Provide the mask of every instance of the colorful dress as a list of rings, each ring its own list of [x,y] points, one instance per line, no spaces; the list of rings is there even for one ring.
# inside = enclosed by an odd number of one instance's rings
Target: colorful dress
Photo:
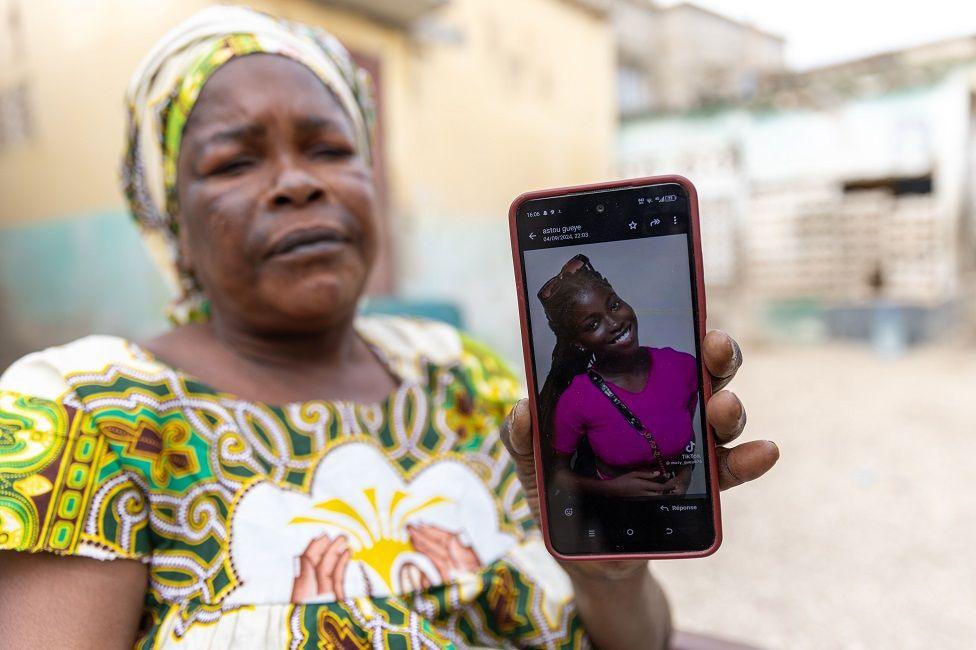
[[[383,402],[374,404],[319,400],[273,406],[226,395],[161,362],[131,342],[116,337],[92,336],[23,357],[0,378],[0,549],[48,552],[107,560],[133,558],[149,566],[149,590],[137,647],[420,648],[520,647],[573,648],[589,646],[572,601],[570,583],[543,547],[509,457],[498,437],[498,428],[520,391],[518,380],[488,350],[441,324],[385,318],[359,320],[356,330],[384,359],[401,383]]]

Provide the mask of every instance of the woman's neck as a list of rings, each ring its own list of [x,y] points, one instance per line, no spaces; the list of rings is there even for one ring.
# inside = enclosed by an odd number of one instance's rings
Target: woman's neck
[[[615,376],[623,376],[645,372],[649,363],[648,355],[643,348],[638,347],[635,351],[624,355],[616,355],[599,357],[594,365],[594,369],[604,375]]]
[[[355,332],[352,317],[342,325],[312,333],[298,332],[274,335],[234,326],[223,321],[215,314],[208,323],[179,327],[144,343],[144,347],[158,359],[223,392],[256,402],[282,404],[315,399],[339,399],[365,403],[376,403],[388,395],[400,381]]]
[[[283,371],[298,370],[309,367],[341,366],[354,360],[363,345],[354,331],[352,316],[330,327],[312,332],[292,332],[276,334],[255,331],[214,314],[213,318],[201,327],[208,329],[208,333],[220,346],[248,363],[265,368],[272,368]]]

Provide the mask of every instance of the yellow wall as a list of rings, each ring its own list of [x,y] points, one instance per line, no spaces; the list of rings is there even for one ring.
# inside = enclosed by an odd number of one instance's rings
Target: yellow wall
[[[2,74],[0,87],[20,78],[28,79],[35,132],[32,140],[0,151],[0,223],[31,221],[40,218],[123,206],[117,180],[124,133],[123,91],[134,68],[158,37],[193,12],[212,3],[205,0],[170,0],[166,2],[147,0],[3,0],[6,4],[19,3],[26,46],[25,63]],[[255,8],[331,26],[346,42],[394,61],[403,60],[403,35],[358,17],[329,10],[309,2],[290,0],[274,2],[258,0],[248,3]]]
[[[417,41],[400,30],[308,0],[251,0],[252,7],[325,26],[351,48],[378,57],[382,65],[387,163],[393,214],[461,217],[500,214],[513,196],[526,189],[605,177],[609,173],[614,128],[613,47],[605,21],[563,0],[455,0],[435,15],[440,24],[457,32],[459,43]],[[206,0],[0,0],[0,11],[15,3],[20,9],[26,55],[0,73],[0,89],[22,79],[28,79],[35,137],[0,151],[0,223],[15,223],[123,206],[116,182],[124,128],[122,94],[131,71],[156,38],[184,17],[211,3]]]
[[[445,25],[456,27],[463,43],[422,48],[413,56],[415,75],[407,82],[410,101],[398,115],[398,131],[405,139],[391,159],[392,167],[404,172],[410,212],[447,216],[504,214],[512,198],[523,191],[558,184],[590,181],[607,176],[611,167],[616,111],[614,80],[614,46],[607,22],[560,0],[469,0],[454,2],[439,15]]]
[[[605,179],[611,174],[616,120],[614,38],[607,20],[580,9],[578,4],[564,0],[456,0],[438,15],[443,24],[459,33],[459,44],[413,47],[402,109],[395,110],[396,146],[390,153],[391,168],[397,171],[395,210],[391,222],[396,242],[397,288],[407,296],[442,296],[460,307],[468,327],[513,362],[521,358],[517,310],[506,215],[511,199],[526,190]]]

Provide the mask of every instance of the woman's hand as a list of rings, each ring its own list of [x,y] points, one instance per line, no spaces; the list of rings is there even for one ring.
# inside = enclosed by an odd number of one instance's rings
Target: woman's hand
[[[757,478],[770,469],[778,459],[779,451],[774,443],[767,441],[752,441],[731,448],[724,446],[742,434],[746,421],[745,410],[737,397],[729,390],[720,390],[732,380],[742,363],[742,356],[738,344],[724,332],[712,331],[706,335],[702,348],[704,364],[711,377],[714,393],[706,406],[706,417],[714,429],[718,444],[717,453],[720,489],[724,490]],[[535,474],[531,418],[527,400],[520,400],[501,429],[501,437],[516,465],[516,470],[527,496],[528,502],[534,516],[539,520],[539,492]],[[566,570],[589,578],[618,579],[628,576],[646,565],[646,561],[613,561],[607,562],[563,563]]]
[[[747,421],[745,409],[738,397],[730,391],[722,390],[733,378],[742,364],[742,355],[738,343],[724,332],[712,331],[706,335],[702,348],[704,364],[712,379],[713,395],[706,405],[706,417],[713,428],[718,442],[717,453],[720,490],[725,490],[755,479],[767,472],[779,459],[779,451],[775,443],[765,440],[751,441],[731,448],[724,445],[735,440],[743,431]]]

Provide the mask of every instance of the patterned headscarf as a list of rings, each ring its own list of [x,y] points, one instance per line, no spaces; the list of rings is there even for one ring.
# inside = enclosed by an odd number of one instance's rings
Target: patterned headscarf
[[[243,7],[212,6],[195,14],[163,36],[140,64],[127,87],[128,141],[122,168],[122,186],[132,214],[139,225],[149,251],[178,294],[167,310],[170,318],[177,325],[207,318],[208,306],[197,280],[177,267],[179,225],[175,216],[176,168],[184,127],[205,82],[219,67],[234,58],[254,53],[271,53],[285,56],[304,64],[334,93],[353,124],[358,150],[370,160],[373,107],[368,75],[358,68],[342,45],[330,34],[311,26],[279,19]]]

